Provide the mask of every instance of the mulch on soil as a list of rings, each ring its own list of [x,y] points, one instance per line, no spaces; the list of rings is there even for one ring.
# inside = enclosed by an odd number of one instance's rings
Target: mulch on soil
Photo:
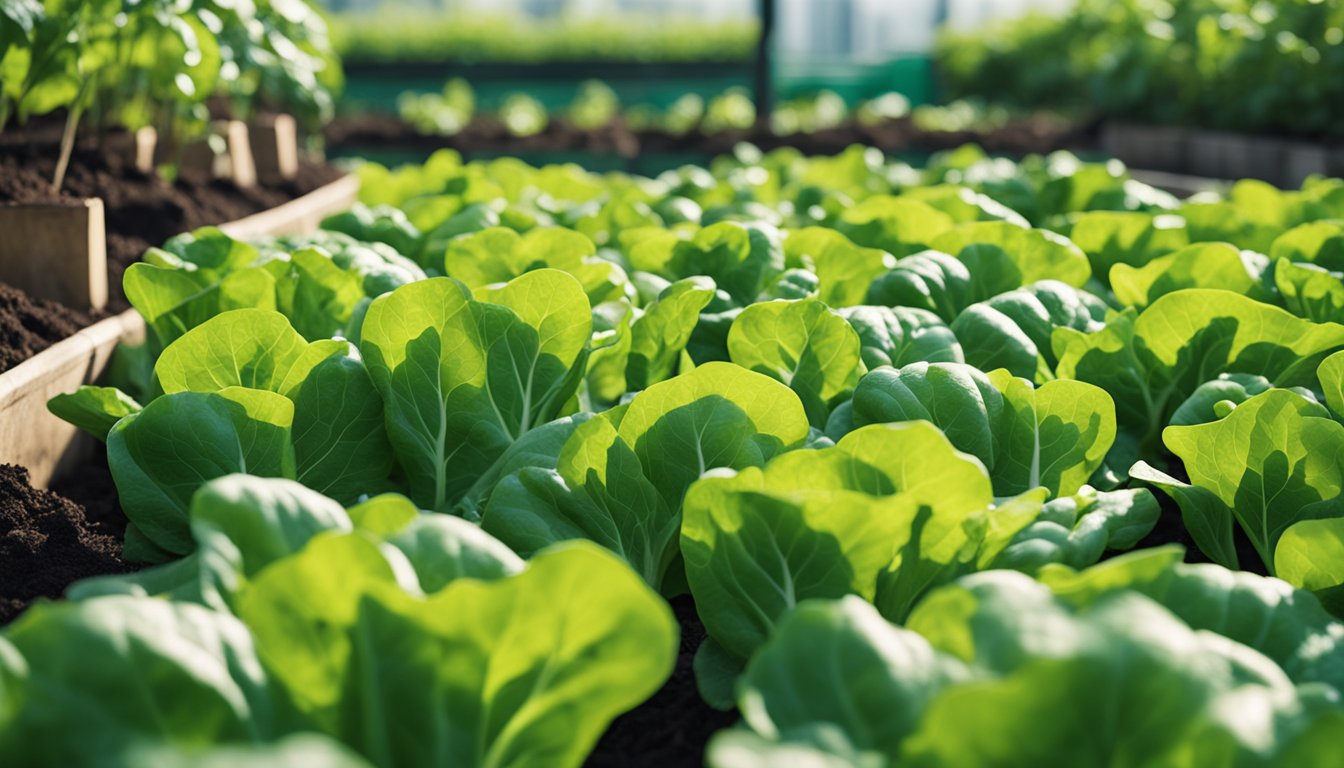
[[[0,464],[0,625],[10,622],[38,598],[59,598],[69,585],[80,579],[101,575],[127,572],[134,569],[121,559],[121,537],[117,530],[124,531],[125,519],[116,503],[115,493],[110,494],[110,508],[105,496],[100,509],[90,510],[56,492],[32,488],[26,468]],[[111,482],[91,466],[92,474],[76,481]],[[102,474],[107,475],[104,461]]]
[[[699,695],[693,670],[695,652],[707,636],[690,595],[682,595],[669,601],[681,628],[679,655],[671,677],[656,694],[644,703],[614,720],[584,764],[586,768],[677,768],[703,765],[705,748],[713,734],[734,724],[739,718],[738,713],[716,710],[707,705]]]

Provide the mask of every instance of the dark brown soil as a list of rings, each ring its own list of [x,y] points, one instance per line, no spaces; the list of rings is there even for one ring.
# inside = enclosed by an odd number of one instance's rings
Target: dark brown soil
[[[106,506],[98,512],[106,519],[95,522],[85,508],[56,492],[31,488],[27,470],[13,465],[0,465],[0,626],[13,620],[33,601],[40,598],[58,598],[71,583],[87,577],[130,571],[131,567],[122,561],[120,539],[112,534],[118,524]],[[125,530],[123,517],[119,525]]]
[[[60,303],[35,298],[0,282],[0,374],[61,339],[66,338],[92,322],[94,318],[91,314],[74,310]]]
[[[127,266],[140,258],[149,247],[159,245],[174,235],[203,226],[232,221],[291,200],[339,177],[340,171],[324,165],[304,164],[296,181],[276,186],[239,189],[228,181],[182,178],[170,184],[155,174],[144,174],[123,164],[119,158],[102,154],[90,140],[75,153],[60,195],[52,195],[50,181],[56,160],[53,146],[39,142],[0,147],[0,202],[48,202],[100,196],[104,203],[108,251],[111,311],[127,308],[121,289],[121,276]]]
[[[61,192],[54,195],[49,186],[57,155],[55,142],[59,134],[49,125],[40,124],[22,132],[8,132],[0,137],[0,204],[69,201],[86,197],[100,197],[104,203],[109,269],[109,313],[129,308],[121,289],[123,271],[150,247],[159,245],[174,235],[203,226],[236,220],[294,199],[338,178],[342,172],[322,164],[302,163],[297,180],[278,185],[243,190],[226,181],[185,178],[169,183],[155,174],[142,174],[119,157],[102,152],[98,141],[90,137],[79,142]],[[6,285],[0,288],[0,372],[88,324],[95,316],[32,299]]]
[[[124,538],[128,521],[120,506],[116,488],[109,467],[105,446],[99,443],[95,454],[77,470],[55,481],[50,489],[83,508],[85,517],[96,533],[113,537],[120,543]]]
[[[594,131],[579,129],[561,118],[553,119],[542,133],[528,137],[512,137],[498,121],[488,116],[477,117],[460,132],[451,136],[424,135],[395,115],[368,113],[338,117],[325,130],[326,144],[331,150],[347,152],[362,149],[433,150],[444,146],[469,154],[477,152],[562,152],[585,151],[620,155],[629,159],[643,153],[683,152],[704,155],[726,154],[740,141],[749,141],[766,150],[787,146],[797,148],[807,154],[835,154],[854,144],[872,145],[890,152],[933,152],[977,142],[989,152],[1018,155],[1048,152],[1063,148],[1092,149],[1097,145],[1095,126],[1065,123],[1045,117],[1022,118],[996,129],[981,131],[924,131],[905,117],[870,126],[854,122],[838,127],[809,133],[778,135],[763,129],[706,133],[696,129],[680,136],[662,131],[632,131],[619,120]]]
[[[681,627],[679,655],[672,676],[652,698],[613,722],[585,763],[586,768],[679,768],[703,765],[706,745],[713,734],[734,724],[739,718],[737,712],[723,712],[710,707],[699,697],[692,665],[695,652],[707,636],[690,596],[684,595],[669,601]]]

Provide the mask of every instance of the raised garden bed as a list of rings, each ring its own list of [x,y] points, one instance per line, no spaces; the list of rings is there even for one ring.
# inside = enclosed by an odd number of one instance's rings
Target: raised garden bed
[[[77,430],[49,413],[45,403],[54,395],[94,382],[104,370],[117,343],[143,341],[145,323],[135,310],[122,309],[57,342],[0,373],[0,464],[15,464],[27,467],[32,482],[41,488],[88,456],[89,440],[76,440]],[[352,176],[339,176],[334,180],[277,206],[220,225],[221,229],[239,238],[301,233],[315,229],[323,217],[347,208],[355,201],[359,182]],[[119,276],[131,260],[122,252],[113,273]],[[313,176],[330,177],[328,172],[311,169]],[[53,334],[69,328],[52,323]],[[124,298],[113,306],[125,306]]]
[[[1297,188],[1311,175],[1336,176],[1344,175],[1344,143],[1272,137],[1179,127],[1107,122],[1102,129],[1101,145],[1104,151],[1131,166],[1155,171],[1226,180],[1249,178],[1263,180],[1283,188]]]
[[[71,334],[0,373],[0,537],[6,549],[0,553],[0,582],[5,586],[0,602],[0,624],[12,619],[35,597],[56,597],[76,579],[133,569],[120,556],[125,523],[107,467],[105,453],[94,439],[53,415],[46,406],[50,398],[98,381],[119,344],[139,344],[145,340],[145,324],[139,312],[128,308],[81,329],[72,326],[86,315],[68,313],[64,305],[48,302],[24,310],[28,317],[43,312],[53,334],[74,330]],[[275,207],[219,225],[221,229],[239,238],[305,233],[314,230],[323,217],[348,208],[355,201],[359,182],[354,176],[339,176],[334,180]],[[0,285],[23,301],[31,301],[15,290]]]
[[[243,253],[203,280],[259,289],[243,307],[197,305],[166,330],[156,370],[163,392],[98,424],[129,523],[122,553],[158,564],[129,576],[121,559],[99,559],[108,577],[77,586],[69,602],[34,609],[4,633],[37,702],[77,701],[100,713],[101,756],[141,747],[147,738],[171,754],[247,735],[230,759],[284,752],[415,766],[462,753],[461,764],[622,765],[775,766],[805,754],[834,763],[957,763],[967,746],[1001,764],[1022,757],[1019,733],[1033,733],[1032,763],[1067,763],[1079,753],[1135,755],[1137,763],[1168,763],[1209,745],[1246,763],[1325,765],[1336,752],[1344,610],[1330,566],[1344,441],[1344,304],[1300,300],[1295,275],[1311,281],[1312,296],[1342,294],[1338,181],[1287,194],[1252,182],[1217,200],[1178,201],[1117,170],[1062,155],[1010,163],[965,149],[917,170],[855,147],[835,157],[739,154],[647,184],[568,168],[461,162],[444,152],[423,167],[363,169],[365,203],[277,252],[211,239],[207,252]],[[36,764],[85,752],[85,743],[34,737],[68,732],[60,706],[21,709],[0,744]],[[170,711],[184,684],[204,693],[189,723],[144,723],[105,704],[83,678],[131,680],[155,712]],[[100,522],[0,471],[0,482],[100,558]],[[163,269],[190,273],[217,263],[204,258]]]
[[[371,113],[336,118],[323,132],[329,152],[339,156],[392,151],[425,156],[439,148],[454,148],[469,157],[566,153],[594,158],[603,168],[624,166],[635,172],[651,172],[642,166],[648,156],[681,156],[684,162],[704,162],[744,141],[766,149],[791,146],[806,154],[835,154],[854,144],[872,145],[891,153],[930,153],[975,143],[992,152],[1018,156],[1064,149],[1094,151],[1097,139],[1089,126],[1071,125],[1051,120],[1025,119],[988,131],[927,131],[917,128],[910,119],[891,120],[872,126],[854,122],[840,127],[808,133],[776,135],[766,130],[739,130],[710,133],[694,130],[682,135],[653,130],[633,131],[619,120],[595,130],[578,129],[563,118],[552,119],[541,133],[525,137],[512,136],[499,121],[478,116],[458,134],[447,136],[425,135],[395,115]]]

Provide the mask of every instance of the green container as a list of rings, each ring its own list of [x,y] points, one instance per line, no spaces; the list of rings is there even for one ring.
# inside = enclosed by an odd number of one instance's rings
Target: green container
[[[842,59],[784,60],[775,64],[776,90],[783,99],[826,89],[834,91],[852,105],[892,91],[901,92],[915,106],[935,101],[932,59],[926,55],[905,55],[886,61],[865,63]]]
[[[495,110],[510,93],[523,92],[537,99],[550,111],[560,110],[570,104],[584,80],[597,78],[614,89],[623,105],[650,104],[663,109],[685,93],[696,93],[708,98],[732,87],[750,87],[753,72],[747,63],[642,64],[580,63],[547,65],[451,64],[370,65],[347,68],[342,110],[396,112],[398,96],[405,91],[436,94],[451,77],[463,77],[473,86],[479,109]]]
[[[495,110],[511,92],[524,92],[539,100],[550,112],[562,109],[572,101],[581,82],[588,79],[602,80],[615,90],[624,106],[647,104],[663,109],[685,93],[696,93],[708,99],[732,87],[752,87],[754,77],[750,62],[674,64],[568,62],[545,65],[523,64],[395,64],[352,66],[347,69],[343,110],[396,113],[398,96],[405,91],[425,93],[439,92],[450,77],[464,77],[474,88],[479,109]],[[930,56],[901,56],[888,61],[863,63],[846,60],[785,60],[775,62],[775,90],[781,99],[828,89],[836,92],[852,105],[891,91],[901,91],[915,106],[935,100]]]

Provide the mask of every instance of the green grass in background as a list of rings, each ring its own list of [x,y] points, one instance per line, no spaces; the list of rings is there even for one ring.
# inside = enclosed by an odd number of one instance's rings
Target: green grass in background
[[[526,63],[602,61],[668,63],[691,62],[735,62],[749,60],[758,35],[756,21],[718,21],[711,23],[691,19],[605,18],[538,22],[519,17],[470,15],[389,8],[376,13],[335,14],[329,19],[334,46],[347,64],[433,62],[491,63],[495,62]]]

